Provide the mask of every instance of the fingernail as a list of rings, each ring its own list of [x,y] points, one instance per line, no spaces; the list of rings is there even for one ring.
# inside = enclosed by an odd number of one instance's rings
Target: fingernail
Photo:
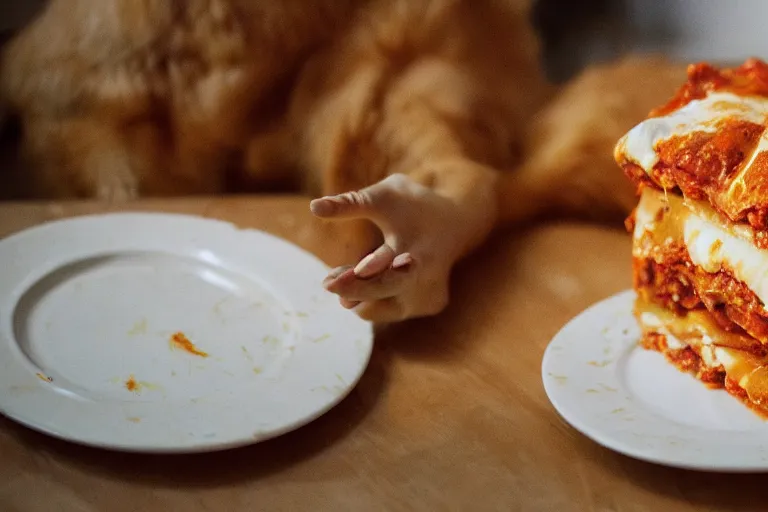
[[[333,291],[338,288],[340,283],[342,283],[349,277],[354,277],[355,275],[353,269],[349,268],[344,268],[341,273],[333,277],[328,277],[323,281],[323,285],[327,291]]]
[[[367,273],[371,264],[377,256],[376,252],[370,254],[361,260],[354,269],[354,273],[359,277],[363,278],[368,277]]]
[[[407,267],[413,263],[413,257],[408,253],[404,253],[395,257],[392,264],[392,269],[401,269]]]
[[[337,267],[330,271],[326,278],[326,280],[334,279],[338,277],[346,271],[349,267],[347,266],[339,266],[341,267]]]

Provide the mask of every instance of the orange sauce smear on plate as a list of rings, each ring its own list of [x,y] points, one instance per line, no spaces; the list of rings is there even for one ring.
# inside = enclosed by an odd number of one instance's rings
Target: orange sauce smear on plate
[[[207,353],[200,350],[188,339],[186,335],[181,332],[176,332],[171,337],[171,343],[176,346],[186,351],[191,354],[201,357],[207,358],[209,356]]]
[[[138,391],[139,387],[139,385],[136,381],[133,375],[131,375],[127,381],[125,383],[125,388],[130,391],[133,392]]]

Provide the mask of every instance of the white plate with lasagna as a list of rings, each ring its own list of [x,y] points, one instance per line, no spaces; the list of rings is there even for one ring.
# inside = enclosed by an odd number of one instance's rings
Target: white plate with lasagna
[[[632,220],[633,293],[626,293],[596,305],[567,325],[551,344],[544,357],[544,384],[553,403],[567,421],[599,443],[637,458],[680,467],[724,471],[768,471],[768,345],[768,97],[768,63],[751,58],[737,68],[719,70],[705,63],[689,66],[688,79],[668,103],[655,110],[620,139],[613,152],[617,163],[641,193]]]
[[[181,215],[130,213],[82,217],[49,223],[0,240],[0,413],[38,431],[74,442],[123,451],[156,452],[201,452],[242,446],[274,437],[310,422],[340,402],[357,383],[369,361],[373,338],[371,325],[341,307],[335,297],[321,288],[328,268],[317,258],[288,242],[259,231],[243,230],[221,221]]]
[[[759,472],[768,470],[768,421],[724,389],[713,389],[689,373],[681,371],[659,352],[641,346],[642,333],[634,314],[636,292],[628,290],[590,307],[567,324],[554,338],[546,349],[542,366],[544,388],[551,402],[562,417],[575,428],[601,445],[634,458],[675,467],[712,471]]]

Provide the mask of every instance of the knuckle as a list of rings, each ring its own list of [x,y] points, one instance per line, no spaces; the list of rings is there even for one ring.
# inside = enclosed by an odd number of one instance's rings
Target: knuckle
[[[419,191],[421,187],[411,176],[401,173],[396,173],[391,175],[386,179],[384,180],[392,191],[400,194],[409,193],[413,193]]]
[[[400,173],[396,173],[389,176],[374,186],[377,198],[382,201],[391,201],[402,196],[408,192],[412,186],[412,180],[407,175]]]
[[[409,179],[404,173],[393,173],[387,177],[384,181],[389,183],[393,185],[397,185],[401,186],[407,183]]]
[[[375,194],[377,201],[381,204],[389,204],[397,197],[398,193],[396,189],[386,182],[382,182],[372,190],[375,190]]]
[[[341,196],[344,201],[352,205],[359,206],[365,206],[371,203],[369,195],[366,191],[351,191],[345,193]]]

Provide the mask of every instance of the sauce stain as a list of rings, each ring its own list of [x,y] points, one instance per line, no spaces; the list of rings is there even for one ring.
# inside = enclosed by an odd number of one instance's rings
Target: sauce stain
[[[319,343],[324,341],[330,338],[330,334],[324,334],[324,335],[317,338],[312,341],[315,343]]]
[[[133,375],[131,375],[125,383],[125,387],[128,391],[135,392],[139,391],[140,390],[140,386],[135,379]]]
[[[275,345],[279,344],[281,340],[273,336],[267,335],[262,338],[262,343],[266,344]]]
[[[564,384],[568,381],[566,376],[556,375],[551,373],[547,374],[554,379],[560,384]]]
[[[170,341],[172,345],[182,349],[191,354],[194,355],[205,358],[210,357],[207,353],[200,350],[181,332],[175,332],[171,337]]]
[[[51,383],[52,381],[53,383],[53,378],[49,376],[47,376],[41,373],[36,373],[36,375],[40,380]]]
[[[128,417],[130,418],[126,418],[129,422],[137,424],[141,422],[141,418],[137,417]]]
[[[224,303],[229,299],[225,297],[217,302],[212,308],[212,313],[216,315],[220,315],[222,313],[221,309]]]
[[[147,319],[142,319],[134,324],[132,328],[126,333],[130,336],[135,336],[139,335],[146,334],[147,330]]]
[[[124,386],[127,390],[131,392],[138,393],[145,389],[158,391],[163,389],[159,386],[148,382],[141,381],[137,381],[134,376],[135,375],[130,375],[128,379],[124,382]]]

